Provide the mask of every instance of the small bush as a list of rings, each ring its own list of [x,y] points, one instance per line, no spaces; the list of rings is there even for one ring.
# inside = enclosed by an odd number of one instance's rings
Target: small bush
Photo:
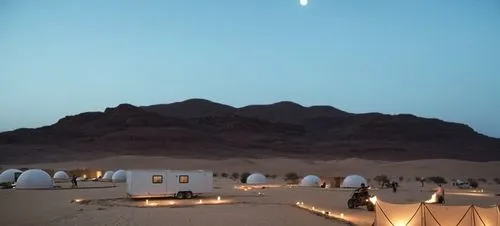
[[[294,172],[290,172],[286,174],[285,175],[284,180],[287,181],[294,183],[297,183],[299,178],[298,174]]]
[[[214,172],[213,175],[213,177],[218,177],[218,173]]]
[[[478,184],[477,180],[470,178],[467,180],[470,186],[475,189],[476,188],[480,185]]]
[[[404,181],[404,177],[402,176],[399,177],[399,182],[403,182]]]
[[[240,176],[238,172],[234,172],[233,174],[232,172],[231,179],[237,180],[235,179],[238,179]]]
[[[389,184],[390,182],[390,181],[387,175],[379,175],[377,176],[376,176],[372,179],[375,181],[380,185],[383,186],[381,185]]]
[[[266,179],[267,178],[271,178],[271,175],[269,174],[265,174]]]
[[[4,183],[0,183],[0,189],[9,189],[13,188],[12,184],[9,182],[2,182]]]
[[[420,182],[423,180],[425,180],[425,178],[417,176],[415,177],[415,181]]]
[[[272,174],[271,176],[270,174],[270,178],[275,179],[277,178],[277,175],[276,174]]]
[[[479,178],[478,181],[482,183],[486,183],[489,181],[487,179],[483,178]]]
[[[240,177],[240,179],[241,183],[245,183],[247,182],[247,178],[251,175],[249,172],[243,172]]]
[[[496,184],[500,184],[500,178],[494,178],[493,180]]]
[[[446,179],[440,176],[435,176],[427,178],[427,180],[437,184],[447,184],[447,183]]]
[[[227,178],[229,176],[228,173],[224,173],[226,172],[222,173],[221,175],[223,178]]]

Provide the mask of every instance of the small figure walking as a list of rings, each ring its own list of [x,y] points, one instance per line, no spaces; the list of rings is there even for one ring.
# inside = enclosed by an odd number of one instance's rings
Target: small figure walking
[[[78,187],[77,182],[77,178],[78,177],[74,176],[72,178],[72,188],[77,188]]]
[[[396,193],[397,191],[397,183],[393,181],[391,184],[393,192]]]

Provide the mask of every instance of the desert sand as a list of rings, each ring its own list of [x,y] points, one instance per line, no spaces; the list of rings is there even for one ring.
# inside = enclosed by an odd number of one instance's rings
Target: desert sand
[[[420,183],[414,181],[414,176],[442,176],[446,178],[485,178],[490,180],[497,177],[500,162],[479,163],[449,160],[431,160],[404,162],[385,162],[354,159],[338,161],[312,161],[289,159],[233,159],[216,161],[195,159],[178,159],[158,157],[121,156],[91,161],[56,163],[47,163],[31,165],[1,166],[5,168],[15,168],[28,167],[33,168],[72,169],[80,167],[112,169],[155,168],[180,169],[204,169],[216,172],[259,172],[279,175],[272,183],[284,186],[273,188],[244,190],[234,189],[240,182],[218,177],[214,181],[214,193],[199,199],[212,199],[218,196],[232,203],[217,205],[197,205],[180,208],[164,207],[136,207],[146,204],[143,200],[135,202],[127,200],[125,184],[98,182],[80,182],[81,189],[43,190],[0,190],[0,211],[4,213],[0,219],[0,225],[285,225],[301,226],[306,225],[346,225],[342,222],[318,216],[295,206],[297,201],[336,213],[343,213],[346,219],[357,225],[372,225],[374,213],[362,207],[350,210],[346,205],[350,190],[295,187],[286,186],[281,177],[288,172],[296,172],[300,175],[313,174],[320,176],[343,176],[351,174],[358,174],[370,179],[377,175],[402,176],[407,177],[396,194],[387,189],[376,189],[371,192],[382,200],[395,203],[414,203],[426,200],[431,196],[435,184],[426,184],[424,188],[420,187]],[[485,195],[500,193],[500,187],[492,183],[479,184],[485,191],[484,196],[474,196],[467,194],[459,194],[449,185],[445,186],[447,193],[447,205],[471,205],[486,206],[498,204],[500,200],[499,196]],[[116,185],[116,187],[106,188],[85,189],[85,187],[105,186]],[[74,199],[92,200],[90,203],[73,203]],[[65,188],[69,188],[70,184],[61,184]],[[467,190],[460,190],[461,193],[467,193]]]

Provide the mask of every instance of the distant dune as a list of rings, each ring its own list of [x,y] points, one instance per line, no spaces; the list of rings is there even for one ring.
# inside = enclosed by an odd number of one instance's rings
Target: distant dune
[[[134,155],[221,159],[238,157],[255,158],[283,157],[316,160],[328,160],[354,158],[394,161],[426,159],[455,159],[477,161],[487,161],[500,160],[500,140],[477,133],[467,125],[405,114],[399,115],[389,115],[377,113],[356,114],[348,113],[330,106],[319,106],[305,107],[295,103],[286,101],[268,105],[254,105],[238,108],[201,99],[192,99],[181,102],[139,107],[127,104],[122,104],[114,108],[108,108],[103,112],[88,112],[62,118],[56,124],[34,129],[20,129],[8,132],[0,133],[0,163],[18,163],[55,162],[76,159],[93,159],[119,155]]]

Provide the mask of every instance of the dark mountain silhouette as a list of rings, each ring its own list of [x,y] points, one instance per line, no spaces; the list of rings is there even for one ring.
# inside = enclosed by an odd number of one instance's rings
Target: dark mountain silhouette
[[[357,114],[348,113],[329,106],[305,107],[292,102],[282,102],[266,105],[253,105],[237,108],[201,99],[191,99],[181,102],[140,107],[127,104],[121,104],[114,108],[108,108],[103,112],[88,112],[62,118],[55,124],[35,129],[20,129],[8,132],[0,133],[0,161],[7,163],[19,162],[60,161],[77,158],[97,158],[105,156],[124,154],[143,155],[181,156],[210,158],[245,157],[260,157],[273,156],[316,159],[335,159],[353,157],[368,159],[401,160],[444,158],[480,161],[500,160],[500,140],[485,136],[476,132],[467,125],[434,119],[423,118],[408,114],[390,115],[377,113]]]

